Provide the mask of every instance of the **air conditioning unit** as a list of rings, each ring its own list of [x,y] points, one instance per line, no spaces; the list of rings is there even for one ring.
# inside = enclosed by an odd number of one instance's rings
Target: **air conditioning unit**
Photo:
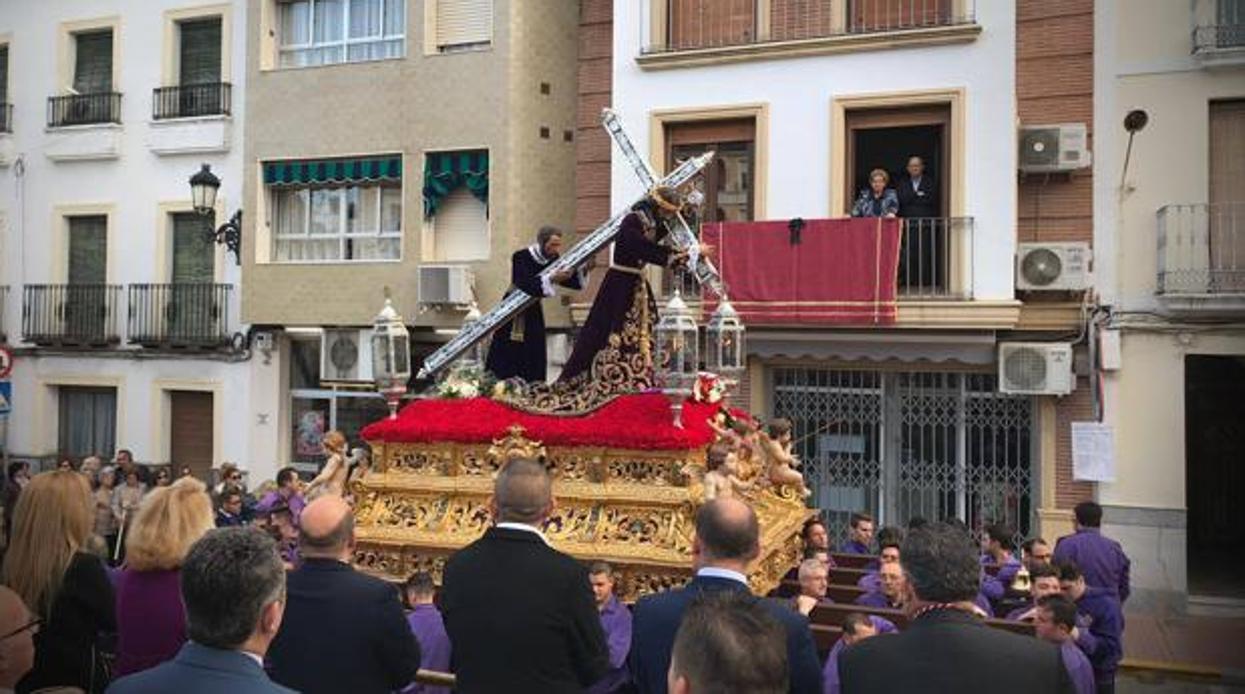
[[[320,376],[321,382],[371,382],[373,378],[372,366],[371,331],[367,329],[348,328],[344,329],[326,328],[322,334]]]
[[[470,269],[462,266],[420,266],[419,271],[419,303],[423,305],[441,305],[464,306],[470,304],[473,298],[474,275]]]
[[[1073,371],[1073,352],[1071,343],[1042,343],[1007,342],[1000,343],[998,356],[999,370],[998,379],[1000,392],[1006,393],[1032,395],[1066,395],[1072,392],[1075,382]]]
[[[1027,291],[1074,291],[1088,289],[1091,283],[1090,263],[1092,255],[1089,245],[1083,242],[1068,242],[1064,243],[1018,243],[1016,262],[1016,289]]]
[[[1042,173],[1063,172],[1086,168],[1091,165],[1091,156],[1087,146],[1087,132],[1086,125],[1081,123],[1042,126],[1032,126],[1022,127],[1020,131],[1019,168],[1024,173]]]

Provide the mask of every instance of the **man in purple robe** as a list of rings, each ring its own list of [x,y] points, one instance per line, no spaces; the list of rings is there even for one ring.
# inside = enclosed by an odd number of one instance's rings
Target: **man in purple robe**
[[[1122,634],[1124,627],[1124,620],[1119,599],[1105,588],[1090,587],[1077,567],[1072,564],[1060,565],[1060,579],[1063,595],[1076,604],[1078,612],[1078,625],[1074,635],[1075,642],[1089,658],[1094,670],[1098,694],[1113,694],[1115,676],[1122,653]]]
[[[880,552],[878,561],[879,565],[891,563],[899,564],[900,559],[900,545],[903,539],[897,529],[891,528],[883,528],[879,535]],[[874,567],[858,580],[857,586],[871,592],[880,591],[880,582],[878,570]],[[887,532],[892,530],[896,532]]]
[[[1033,621],[1036,615],[1036,608],[1039,601],[1045,596],[1060,594],[1061,588],[1058,569],[1048,564],[1033,566],[1030,571],[1031,589],[1033,604],[1017,608],[1006,615],[1006,619],[1013,621]]]
[[[880,566],[878,571],[879,581],[879,590],[865,593],[856,599],[855,603],[864,606],[884,608],[901,608],[903,604],[904,588],[904,575],[899,563],[888,563]]]
[[[1035,565],[1051,565],[1053,553],[1051,548],[1044,538],[1036,537],[1023,541],[1021,549],[1022,555],[1021,557],[1022,563],[1031,568]]]
[[[841,551],[848,553],[861,554],[868,554],[872,552],[871,546],[874,530],[874,520],[871,515],[864,513],[852,513],[849,522],[849,541],[842,546]]]
[[[404,586],[404,592],[411,609],[407,616],[408,623],[419,644],[422,657],[420,665],[422,669],[440,672],[450,672],[451,646],[440,611],[433,603],[435,588],[431,575],[423,571],[417,571],[409,577]],[[402,694],[449,694],[450,688],[413,683],[402,690]]]
[[[1130,562],[1119,543],[1101,535],[1100,529],[1103,512],[1100,504],[1086,501],[1075,506],[1076,532],[1072,535],[1064,536],[1057,541],[1053,557],[1056,564],[1072,563],[1079,569],[1089,586],[1107,590],[1122,602],[1127,600],[1130,590]]]
[[[622,604],[614,593],[615,580],[612,568],[607,562],[596,561],[589,566],[589,579],[608,647],[610,669],[604,677],[589,688],[589,694],[607,694],[624,690],[630,682],[627,659],[630,650],[632,630],[632,616],[630,610]]]
[[[1020,562],[1014,555],[1015,547],[1011,528],[1002,524],[993,524],[985,527],[983,535],[981,562],[983,566],[999,566],[998,573],[992,576],[988,574],[983,575],[981,592],[988,600],[995,601],[1002,599],[1022,566]]]
[[[541,305],[538,301],[513,320],[500,327],[494,335],[485,366],[499,381],[516,376],[528,382],[543,382],[546,377],[546,341],[545,324]],[[555,295],[554,284],[570,289],[581,290],[587,286],[587,269],[567,270],[542,278],[540,273],[560,256],[563,245],[563,233],[555,227],[545,226],[540,229],[535,243],[514,253],[511,259],[511,286],[507,293],[520,291],[538,299]]]
[[[296,469],[292,467],[285,467],[278,471],[276,478],[277,489],[266,494],[257,504],[255,512],[260,514],[271,513],[278,505],[283,505],[288,508],[295,526],[299,525],[301,514],[306,503],[302,495],[299,491],[299,477]]]
[[[1075,635],[1078,631],[1076,605],[1057,593],[1039,598],[1035,612],[1035,632],[1038,637],[1059,646],[1062,660],[1068,672],[1077,694],[1095,694],[1096,687],[1094,670],[1088,658],[1076,644]]]
[[[842,634],[828,654],[823,670],[823,694],[837,694],[841,691],[838,668],[839,655],[847,648],[863,640],[877,635],[898,632],[893,623],[881,617],[854,612],[843,617]]]

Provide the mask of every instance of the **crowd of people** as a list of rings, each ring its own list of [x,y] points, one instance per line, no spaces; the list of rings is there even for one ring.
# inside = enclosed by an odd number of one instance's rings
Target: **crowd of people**
[[[9,537],[0,576],[0,691],[165,692],[490,692],[494,691],[689,692],[703,691],[796,692],[969,691],[1004,678],[1020,691],[1112,692],[1121,651],[1122,607],[1129,594],[1128,561],[1118,544],[1100,534],[1101,508],[1090,501],[1076,507],[1077,531],[1053,545],[1035,537],[1016,547],[1011,528],[988,524],[976,537],[962,521],[911,519],[905,528],[879,527],[867,513],[853,514],[837,549],[823,520],[813,519],[804,526],[802,558],[774,597],[753,596],[746,576],[761,547],[757,517],[746,501],[727,492],[704,502],[696,512],[691,583],[623,604],[616,593],[617,573],[607,562],[582,563],[554,549],[541,531],[553,508],[551,477],[539,460],[513,459],[498,473],[490,509],[493,523],[480,539],[449,557],[437,586],[435,565],[423,566],[398,587],[352,568],[355,543],[354,519],[348,495],[324,492],[307,501],[297,472],[288,467],[258,493],[247,492],[238,469],[224,466],[212,488],[189,473],[151,486],[124,450],[113,465],[64,466],[38,475],[10,466],[5,508]],[[831,588],[857,595],[827,656],[820,656],[809,625]],[[782,422],[771,432],[740,431],[727,456],[752,455],[750,440],[783,440]],[[994,615],[1034,625],[1030,637],[995,628]],[[864,561],[854,574],[838,564]]]

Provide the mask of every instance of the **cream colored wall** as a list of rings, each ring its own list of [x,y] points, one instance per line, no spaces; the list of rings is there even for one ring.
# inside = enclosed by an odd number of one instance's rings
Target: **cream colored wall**
[[[570,228],[573,221],[574,144],[562,141],[562,131],[574,128],[577,5],[573,3],[532,3],[497,0],[493,44],[486,50],[424,55],[424,11],[418,0],[408,0],[406,57],[401,59],[297,69],[261,70],[261,31],[248,38],[245,209],[256,212],[245,219],[244,248],[243,319],[253,323],[296,325],[367,325],[381,302],[385,285],[391,288],[398,308],[412,324],[458,327],[462,311],[418,312],[417,291],[422,226],[422,175],[425,150],[488,148],[490,155],[490,200],[491,254],[489,260],[471,263],[483,307],[496,303],[509,284],[509,254],[529,242],[538,227],[546,223]],[[401,262],[295,264],[263,263],[269,236],[264,225],[259,162],[266,160],[401,152],[404,159],[403,249]],[[248,21],[258,26],[266,2],[250,3]],[[549,97],[538,93],[541,80],[552,84]],[[540,124],[550,127],[550,139],[539,138]],[[550,310],[556,325],[563,313]]]
[[[1144,332],[1135,330],[1127,333],[1122,343],[1122,370],[1107,374],[1106,421],[1114,426],[1116,448],[1117,482],[1099,484],[1099,499],[1103,504],[1163,508],[1185,509],[1185,416],[1184,359],[1186,355],[1240,354],[1245,352],[1245,341],[1240,334],[1191,331],[1181,332]]]

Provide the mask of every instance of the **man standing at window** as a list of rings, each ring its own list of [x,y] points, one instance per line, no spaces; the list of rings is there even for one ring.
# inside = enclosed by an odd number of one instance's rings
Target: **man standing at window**
[[[542,307],[538,301],[510,322],[500,327],[493,337],[485,366],[499,381],[516,376],[527,382],[543,382],[546,377],[546,350],[545,327]],[[587,266],[576,270],[565,270],[543,277],[539,274],[559,257],[563,246],[563,233],[555,227],[547,226],[539,230],[536,243],[513,254],[511,286],[508,292],[520,291],[538,299],[555,295],[554,284],[577,290],[583,289],[587,284]]]
[[[933,178],[925,172],[925,165],[921,156],[910,156],[906,166],[907,177],[897,187],[899,206],[899,216],[907,218],[930,218],[937,217],[939,204],[937,187]]]

